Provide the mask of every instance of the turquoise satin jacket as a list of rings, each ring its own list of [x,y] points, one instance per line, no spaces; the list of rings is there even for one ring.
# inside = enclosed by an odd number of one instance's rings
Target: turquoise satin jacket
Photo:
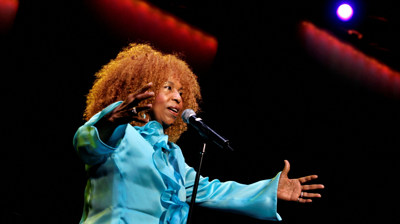
[[[73,140],[74,147],[85,164],[88,177],[87,185],[85,190],[84,209],[80,223],[90,224],[111,223],[180,224],[186,224],[196,172],[186,164],[180,148],[175,144],[168,141],[168,136],[164,134],[161,124],[155,121],[151,121],[142,127],[132,126],[128,124],[117,127],[110,138],[106,143],[101,141],[97,130],[93,125],[106,114],[110,112],[122,102],[112,104],[94,116],[77,131]],[[206,177],[200,177],[196,202],[199,206],[241,214],[264,220],[282,220],[277,211],[277,190],[280,173],[274,178],[246,185],[231,181],[222,183],[218,180],[211,181]]]

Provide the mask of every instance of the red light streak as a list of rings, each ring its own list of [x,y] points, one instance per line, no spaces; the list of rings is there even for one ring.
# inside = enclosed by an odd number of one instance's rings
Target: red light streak
[[[13,25],[18,9],[19,5],[19,1],[17,0],[0,0],[0,36],[5,35],[10,31]]]
[[[215,37],[191,25],[169,13],[165,12],[145,1],[133,0],[90,0],[90,5],[94,10],[101,21],[105,24],[118,36],[125,42],[130,41],[141,40],[148,41],[155,46],[165,52],[184,52],[187,63],[196,69],[205,69],[210,66],[216,54],[218,43]]]
[[[368,56],[359,50],[349,44],[343,42],[331,34],[317,27],[309,22],[302,22],[301,24],[300,33],[304,44],[308,51],[319,61],[334,71],[347,76],[355,80],[363,83],[370,88],[378,91],[388,96],[392,96],[400,98],[400,73],[392,69],[383,63],[372,57]]]

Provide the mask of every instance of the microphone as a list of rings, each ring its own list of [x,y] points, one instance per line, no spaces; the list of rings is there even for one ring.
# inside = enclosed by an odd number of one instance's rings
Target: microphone
[[[234,151],[229,145],[229,140],[223,137],[218,134],[213,130],[203,123],[201,118],[196,117],[196,116],[195,112],[191,109],[185,109],[182,114],[182,118],[184,122],[191,125],[198,130],[201,136],[206,139],[211,140],[216,144],[222,148],[227,148],[233,151]]]

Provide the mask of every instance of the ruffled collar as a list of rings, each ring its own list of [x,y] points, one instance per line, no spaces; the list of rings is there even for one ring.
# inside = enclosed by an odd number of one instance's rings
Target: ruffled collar
[[[145,125],[141,127],[136,126],[134,127],[144,139],[150,143],[150,144],[155,150],[163,148],[170,152],[173,147],[172,145],[168,140],[168,135],[165,135],[164,132],[162,125],[159,122],[155,121],[150,121]]]
[[[156,121],[152,121],[141,127],[136,126],[134,127],[139,133],[154,149],[153,158],[153,164],[159,172],[163,180],[166,187],[165,191],[161,193],[160,201],[162,206],[167,210],[163,212],[160,222],[165,224],[170,223],[186,224],[189,207],[185,200],[185,195],[184,181],[182,177],[184,171],[184,167],[180,167],[180,165],[177,161],[176,154],[179,148],[175,143],[168,142],[168,135],[165,135],[161,124]],[[160,149],[164,149],[168,152],[166,153]],[[169,166],[174,167],[171,170]]]

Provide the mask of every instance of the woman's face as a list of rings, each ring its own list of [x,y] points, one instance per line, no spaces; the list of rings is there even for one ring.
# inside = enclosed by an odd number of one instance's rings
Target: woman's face
[[[179,113],[182,108],[183,104],[181,96],[183,89],[181,83],[176,78],[170,77],[162,86],[152,105],[152,108],[149,113],[151,120],[155,120],[161,124],[165,130],[173,124],[177,118]]]

